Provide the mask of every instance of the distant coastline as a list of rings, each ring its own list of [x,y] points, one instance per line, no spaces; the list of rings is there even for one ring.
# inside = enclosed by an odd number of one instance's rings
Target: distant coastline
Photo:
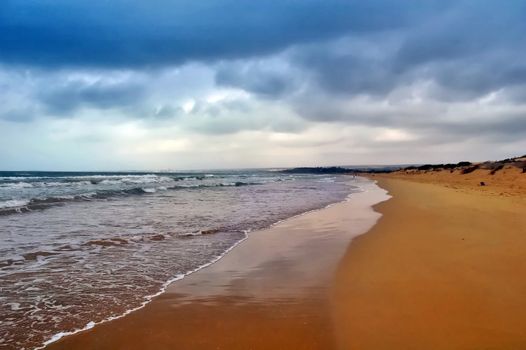
[[[447,170],[452,172],[458,170],[463,174],[469,173],[478,169],[483,170],[489,170],[493,174],[505,168],[517,168],[526,174],[526,155],[495,161],[475,162],[463,161],[456,163],[447,163],[408,165],[387,165],[365,166],[331,166],[309,167],[297,167],[281,170],[282,173],[301,174],[350,174],[363,173],[367,174],[382,173],[405,172],[421,172]]]

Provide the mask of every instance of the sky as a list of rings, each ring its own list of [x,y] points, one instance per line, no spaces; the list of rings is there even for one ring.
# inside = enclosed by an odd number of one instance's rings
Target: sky
[[[168,170],[373,164],[428,163],[499,159],[526,154],[526,1],[448,0],[198,0],[1,0],[0,5],[0,170]]]

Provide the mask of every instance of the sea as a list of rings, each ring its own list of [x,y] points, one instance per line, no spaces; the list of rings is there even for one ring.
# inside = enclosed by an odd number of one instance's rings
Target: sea
[[[121,316],[143,306],[169,284],[216,261],[255,230],[265,229],[282,220],[344,200],[359,189],[351,176],[333,175],[290,174],[274,170],[231,170],[227,171],[162,172],[0,172],[0,349],[36,349],[63,336]]]

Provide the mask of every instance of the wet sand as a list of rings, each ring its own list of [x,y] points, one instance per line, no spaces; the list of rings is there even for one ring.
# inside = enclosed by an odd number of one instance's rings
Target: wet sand
[[[369,230],[380,216],[370,206],[388,198],[383,190],[370,183],[367,192],[353,194],[350,200],[282,222],[269,229],[251,233],[249,237],[218,262],[171,285],[168,290],[145,307],[122,318],[98,325],[93,329],[69,336],[49,345],[46,349],[297,349],[328,349],[336,347],[331,298],[334,274],[352,238]]]
[[[380,186],[387,189],[394,198],[375,207],[383,216],[370,232],[354,239],[338,271],[336,280],[335,321],[337,328],[337,349],[407,350],[412,349],[526,349],[526,193],[508,197],[488,191],[472,190],[468,187],[454,188],[455,184],[431,175],[415,183],[414,176],[397,174],[394,180],[391,175],[377,176]]]

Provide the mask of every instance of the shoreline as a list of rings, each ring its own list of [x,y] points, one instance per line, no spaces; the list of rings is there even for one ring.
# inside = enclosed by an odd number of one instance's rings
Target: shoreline
[[[526,282],[522,277],[526,272],[526,218],[521,214],[526,211],[526,198],[453,188],[446,183],[427,183],[383,175],[373,176],[370,183],[380,196],[374,199],[374,193],[361,192],[353,194],[350,200],[333,204],[327,208],[288,219],[253,235],[220,261],[169,286],[166,291],[142,309],[122,318],[60,340],[47,346],[46,350],[87,349],[142,349],[154,346],[160,349],[245,349],[292,348],[296,349],[429,350],[516,349],[526,347],[526,299]]]
[[[46,341],[40,346],[34,349],[47,349],[53,344],[62,340],[90,330],[97,326],[118,320],[142,309],[159,297],[166,293],[171,286],[184,279],[196,273],[217,263],[235,248],[250,238],[250,235],[260,233],[269,230],[284,223],[309,214],[323,211],[333,206],[341,204],[351,200],[353,196],[366,190],[362,189],[358,184],[350,183],[350,186],[355,187],[360,191],[352,190],[344,200],[328,204],[326,206],[306,211],[278,221],[269,225],[268,227],[252,231],[248,229],[245,233],[245,237],[235,243],[219,256],[211,261],[188,272],[175,276],[162,285],[161,289],[156,293],[145,297],[145,300],[138,306],[127,311],[122,314],[115,316],[96,322],[91,321],[87,323],[85,327],[71,331],[61,332],[55,335]],[[358,182],[367,187],[375,184],[376,182],[361,177]]]
[[[98,325],[117,320],[143,308],[153,301],[153,299],[165,293],[168,287],[172,284],[215,263],[221,259],[233,249],[247,239],[248,239],[249,229],[245,233],[245,237],[236,242],[219,256],[211,261],[183,274],[179,274],[170,279],[163,284],[158,292],[154,293],[155,294],[144,296],[145,300],[137,307],[127,310],[123,313],[97,322],[91,321],[88,322],[85,327],[71,331],[66,331],[55,334],[48,340],[44,342],[41,346],[34,348],[34,350],[41,350],[65,337],[71,336],[91,329]]]

